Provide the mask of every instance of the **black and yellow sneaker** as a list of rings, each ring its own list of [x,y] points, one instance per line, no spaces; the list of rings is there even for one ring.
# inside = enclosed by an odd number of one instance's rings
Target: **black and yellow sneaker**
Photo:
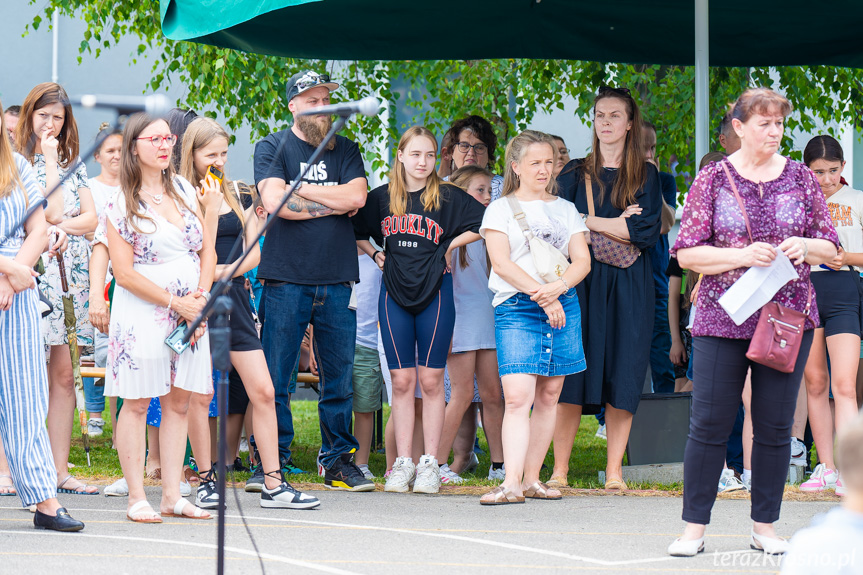
[[[374,491],[376,486],[373,482],[365,478],[362,472],[353,461],[353,450],[349,453],[342,454],[330,468],[325,470],[325,487],[337,490],[345,490],[358,492],[369,491]]]

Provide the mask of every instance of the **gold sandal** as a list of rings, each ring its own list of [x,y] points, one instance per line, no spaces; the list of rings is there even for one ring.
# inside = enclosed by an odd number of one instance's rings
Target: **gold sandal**
[[[494,505],[517,504],[522,504],[526,501],[524,496],[516,496],[506,487],[501,485],[501,486],[496,487],[481,497],[480,502],[481,505]]]
[[[606,481],[605,484],[605,490],[611,490],[624,491],[628,489],[626,483],[621,479],[617,479],[613,478]]]
[[[547,484],[540,482],[535,482],[524,491],[525,498],[552,500],[558,500],[562,498],[562,494],[556,489],[550,488]]]
[[[558,489],[568,487],[568,482],[566,476],[553,476],[549,481],[544,484],[548,487],[554,489]]]

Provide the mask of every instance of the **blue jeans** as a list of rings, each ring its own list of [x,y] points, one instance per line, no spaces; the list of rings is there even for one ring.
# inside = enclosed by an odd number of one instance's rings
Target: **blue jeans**
[[[669,356],[671,344],[671,338],[669,329],[667,312],[668,298],[667,290],[664,296],[657,291],[655,303],[655,313],[653,337],[650,352],[650,365],[652,374],[653,388],[653,393],[674,393],[674,369]]]
[[[335,284],[314,286],[288,283],[273,284],[268,281],[262,292],[260,317],[263,323],[262,336],[263,348],[276,392],[276,408],[279,432],[279,455],[289,459],[294,432],[288,393],[291,375],[298,363],[300,348],[305,331],[310,322],[314,327],[314,352],[317,359],[320,377],[318,410],[322,444],[320,460],[324,468],[330,468],[341,455],[359,447],[351,431],[353,392],[352,377],[356,332],[356,312],[348,308],[351,292],[349,284]]]
[[[83,378],[85,405],[86,411],[92,414],[96,417],[100,417],[105,408],[104,390],[104,386],[95,386],[95,378]],[[108,342],[108,336],[96,330],[94,340],[94,362],[97,367],[105,367],[107,354]]]

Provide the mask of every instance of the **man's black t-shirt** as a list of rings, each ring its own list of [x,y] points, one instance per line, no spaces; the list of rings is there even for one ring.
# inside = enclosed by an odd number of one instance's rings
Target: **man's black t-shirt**
[[[388,185],[381,186],[370,192],[365,206],[353,218],[357,239],[373,238],[378,245],[385,245],[386,257],[383,272],[383,277],[387,291],[398,305],[410,312],[416,314],[425,309],[438,293],[446,266],[445,254],[453,239],[466,231],[478,232],[481,224],[485,209],[483,205],[458,187],[442,182],[441,187],[441,204],[439,210],[425,211],[420,197],[425,189],[409,193],[406,215],[394,217],[390,210]]]
[[[268,232],[257,273],[259,278],[308,285],[324,285],[360,280],[354,234],[350,219],[347,215],[330,215],[304,220],[288,220],[278,217]],[[298,137],[289,129],[268,136],[256,145],[254,156],[255,183],[259,184],[262,180],[273,177],[282,179],[290,185],[304,170],[315,148]],[[324,151],[317,163],[311,167],[303,181],[319,185],[343,185],[357,178],[365,178],[364,167],[357,144],[337,134],[335,148]],[[279,157],[274,157],[283,138],[287,138]]]

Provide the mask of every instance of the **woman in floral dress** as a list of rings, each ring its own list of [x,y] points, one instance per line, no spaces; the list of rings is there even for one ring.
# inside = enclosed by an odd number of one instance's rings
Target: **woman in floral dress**
[[[124,133],[120,193],[115,204],[107,211],[108,245],[116,283],[110,321],[105,395],[124,397],[116,435],[116,445],[129,490],[128,519],[138,522],[161,522],[161,518],[147,502],[143,486],[146,414],[151,397],[159,397],[162,409],[160,444],[162,471],[161,515],[205,519],[212,516],[181,497],[179,492],[188,426],[187,413],[192,393],[213,394],[209,341],[204,326],[197,329],[190,347],[178,355],[163,342],[181,321],[192,322],[204,307],[213,278],[216,260],[212,238],[207,232],[190,183],[174,174],[170,156],[177,139],[165,121],[139,113],[128,120]]]
[[[88,319],[89,275],[89,243],[85,235],[95,231],[97,216],[84,164],[78,161],[79,144],[76,124],[69,99],[64,89],[55,83],[42,83],[32,89],[22,105],[21,118],[17,126],[16,141],[20,152],[33,166],[36,178],[44,193],[51,190],[70,169],[75,171],[63,184],[62,191],[50,197],[45,211],[46,219],[67,233],[69,246],[64,256],[69,293],[73,298],[79,347],[93,346],[93,329]],[[62,493],[93,495],[99,493],[96,487],[84,485],[70,474],[67,466],[76,400],[71,359],[65,325],[62,299],[63,295],[58,260],[45,253],[42,259],[46,266],[45,273],[40,279],[40,288],[53,306],[53,312],[43,320],[42,330],[45,343],[50,347],[48,372],[49,388],[49,405],[47,425],[54,461],[58,474],[58,490]]]

